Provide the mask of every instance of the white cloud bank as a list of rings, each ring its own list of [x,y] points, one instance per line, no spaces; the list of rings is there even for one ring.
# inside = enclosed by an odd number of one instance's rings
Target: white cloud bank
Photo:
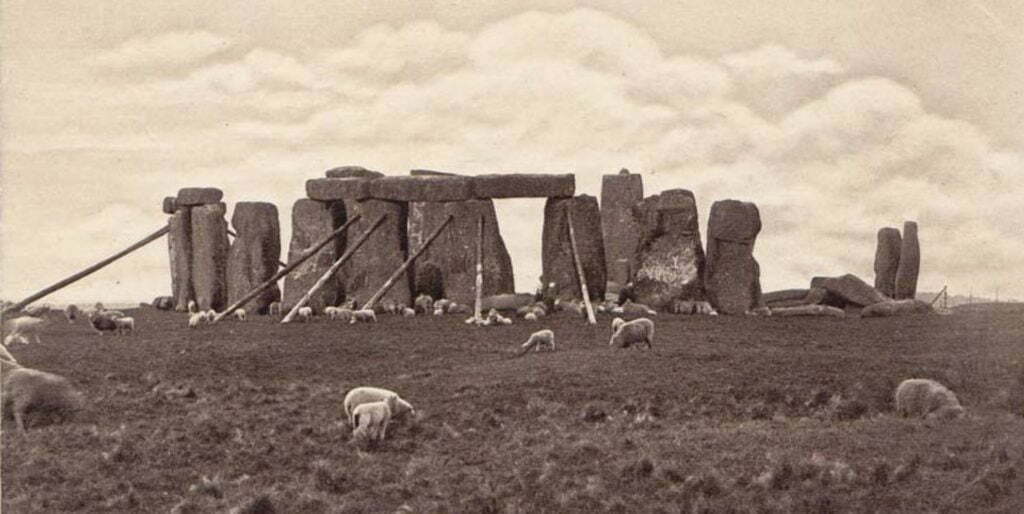
[[[643,174],[647,194],[675,187],[694,190],[703,221],[713,201],[732,197],[758,203],[764,226],[756,248],[765,289],[804,286],[813,275],[853,272],[871,281],[876,229],[918,220],[923,254],[922,288],[983,292],[1024,282],[1024,245],[1018,230],[1024,219],[1024,160],[1017,151],[993,148],[983,132],[971,124],[932,113],[912,88],[888,78],[849,76],[843,65],[825,56],[799,55],[776,44],[721,56],[667,55],[641,29],[592,9],[559,14],[528,12],[490,25],[475,33],[450,31],[430,21],[369,27],[348,46],[295,55],[253,47],[236,59],[190,65],[170,77],[164,73],[94,93],[110,112],[140,112],[151,121],[163,152],[130,156],[137,173],[103,167],[110,159],[77,145],[83,161],[97,167],[81,180],[104,176],[121,181],[136,195],[114,195],[147,210],[145,224],[161,224],[158,200],[180,186],[206,184],[224,187],[228,201],[263,199],[278,203],[287,238],[291,203],[303,194],[302,182],[335,165],[360,164],[395,174],[418,166],[464,173],[515,172],[576,172],[578,193],[599,195],[600,176],[625,167]],[[229,43],[222,37],[204,33],[131,41],[95,60],[107,67],[197,64]],[[540,215],[537,202],[498,202],[503,231],[513,253],[519,290],[531,290],[540,272]],[[139,256],[136,284],[116,291],[143,299],[168,289],[165,250]],[[94,230],[78,231],[76,224],[95,224],[101,205],[115,200],[102,196],[69,200],[68,209],[98,213],[54,228],[75,245],[95,245]],[[5,205],[4,248],[28,243],[32,223]],[[14,158],[29,168],[60,148],[17,138]],[[53,277],[51,269],[4,276],[5,291],[29,291]],[[24,267],[21,252],[4,253],[5,268]],[[84,264],[79,253],[57,259],[69,271]],[[105,136],[109,148],[140,135],[123,133]],[[27,176],[8,183],[9,193],[34,186]],[[110,292],[96,282],[69,296]],[[196,116],[175,117],[184,108]],[[158,128],[169,117],[175,125]]]

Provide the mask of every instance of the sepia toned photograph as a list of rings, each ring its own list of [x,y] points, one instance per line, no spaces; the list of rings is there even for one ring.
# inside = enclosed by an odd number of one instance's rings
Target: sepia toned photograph
[[[1013,0],[432,1],[0,0],[0,513],[233,513],[1024,513],[1024,3]]]

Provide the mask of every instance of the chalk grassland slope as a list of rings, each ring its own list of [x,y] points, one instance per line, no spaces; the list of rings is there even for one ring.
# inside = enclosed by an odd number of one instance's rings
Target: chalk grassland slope
[[[382,317],[380,324],[346,325],[323,321],[283,326],[264,316],[189,331],[184,314],[137,310],[138,333],[126,337],[95,336],[82,324],[53,323],[42,344],[12,348],[24,364],[71,377],[92,400],[92,407],[71,424],[32,427],[27,440],[3,426],[3,512],[113,511],[130,512],[222,512],[236,506],[271,502],[279,512],[392,512],[404,505],[412,512],[523,512],[860,511],[913,512],[938,510],[1024,512],[1024,406],[1024,315],[1021,311],[894,319],[795,319],[657,316],[656,353],[607,348],[610,318],[602,316],[596,328],[568,316],[487,329],[465,326],[459,316],[415,318]],[[340,402],[347,388],[366,384],[394,388],[419,408],[419,420],[396,428],[383,446],[367,453],[351,445]],[[890,396],[900,379],[932,377],[954,389],[971,414],[965,419],[942,424],[893,417]],[[513,347],[544,326],[557,332],[558,351],[510,358]]]

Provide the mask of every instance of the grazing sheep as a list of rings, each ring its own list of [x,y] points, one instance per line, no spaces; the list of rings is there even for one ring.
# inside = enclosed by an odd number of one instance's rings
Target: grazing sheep
[[[3,341],[3,345],[8,345],[15,341],[18,341],[24,344],[28,344],[30,336],[34,342],[40,343],[39,333],[47,323],[46,319],[30,316],[23,316],[7,320],[4,324],[4,330],[7,334]]]
[[[401,312],[404,317],[415,317],[416,313],[415,309],[409,307],[405,307]]]
[[[377,322],[376,313],[371,309],[363,309],[359,310],[352,311],[352,315],[351,319],[349,323],[352,324],[359,322]]]
[[[197,304],[194,300],[189,300],[187,305],[188,309],[188,312],[194,314],[199,312]]]
[[[627,322],[617,318],[613,322],[614,332],[608,345],[617,347],[626,348],[634,345],[645,344],[648,349],[653,349],[652,345],[654,336],[654,322],[647,318],[639,318]]]
[[[274,316],[281,316],[282,305],[280,301],[275,301],[269,304],[268,310],[268,314]]]
[[[531,311],[527,313],[523,316],[524,320],[529,321],[538,321],[538,317],[536,313]]]
[[[626,322],[621,318],[617,317],[612,320],[611,327],[611,329],[613,333],[617,331],[620,326]]]
[[[445,312],[443,308],[439,307],[435,307],[433,311],[433,315],[436,316],[440,316],[445,314]]]
[[[965,412],[954,393],[938,382],[928,379],[907,379],[900,383],[895,392],[894,396],[897,413],[904,417],[915,417],[947,419],[962,417]]]
[[[63,422],[82,406],[84,402],[82,396],[66,378],[57,375],[23,367],[15,363],[5,362],[3,366],[3,398],[2,403],[3,417],[9,419],[13,417],[20,432],[25,435],[26,416],[32,413],[44,413],[56,415]]]
[[[545,329],[533,333],[526,342],[521,345],[517,355],[520,356],[532,350],[538,353],[542,347],[548,347],[551,351],[555,351],[555,336],[553,331],[549,329]]]
[[[627,301],[620,306],[613,309],[612,312],[616,314],[635,315],[657,315],[657,312],[644,304],[631,302],[633,301]]]
[[[311,307],[307,306],[302,306],[304,307],[299,308],[297,312],[297,316],[303,321],[307,321],[307,322],[311,319],[313,315],[313,311]]]
[[[441,298],[433,302],[434,311],[436,316],[438,309],[443,313],[447,312],[451,312],[449,308],[454,302],[445,298]]]
[[[338,307],[332,306],[326,306],[323,311],[323,314],[328,317],[328,319],[334,320],[338,318],[340,310]]]
[[[387,299],[380,303],[380,308],[382,312],[389,314],[394,314],[398,313],[398,306],[393,300]]]
[[[193,329],[206,322],[206,318],[205,313],[194,313],[190,315],[188,322],[188,327]]]
[[[353,439],[358,437],[377,442],[383,441],[386,436],[386,430],[391,421],[394,412],[397,408],[397,396],[389,396],[383,400],[374,402],[363,403],[355,407],[352,414],[353,422]]]
[[[434,309],[434,302],[433,298],[429,295],[425,294],[421,294],[414,300],[414,308],[417,313],[426,314],[430,314]]]
[[[65,316],[69,322],[69,323],[73,323],[81,313],[81,312],[77,306],[73,304],[70,304],[65,307],[64,312]]]
[[[112,333],[118,331],[118,326],[115,320],[123,316],[112,315],[107,311],[101,311],[96,313],[91,314],[89,321],[94,331],[102,335],[109,332]]]
[[[133,317],[128,317],[127,316],[123,317],[113,318],[115,326],[115,330],[117,334],[123,334],[129,332],[133,332],[135,328],[135,321]]]
[[[397,418],[402,418],[408,415],[415,415],[415,410],[411,404],[402,398],[395,392],[387,389],[369,386],[361,386],[351,389],[346,395],[343,402],[344,410],[350,424],[355,427],[354,411],[359,405],[367,403],[381,401],[391,397],[396,399],[395,405],[391,413]]]
[[[473,313],[473,308],[467,305],[454,302],[452,302],[446,309],[447,312],[457,314]]]
[[[233,314],[238,321],[246,321],[247,317],[247,313],[244,309],[240,308],[233,312]]]

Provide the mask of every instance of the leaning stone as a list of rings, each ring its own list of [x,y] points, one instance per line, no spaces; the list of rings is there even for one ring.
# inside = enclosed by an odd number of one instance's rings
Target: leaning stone
[[[182,207],[169,217],[169,226],[168,239],[172,285],[172,293],[174,300],[174,310],[181,312],[187,311],[187,303],[194,298],[194,290],[192,280],[192,246],[191,207]]]
[[[231,305],[277,273],[281,250],[280,231],[277,208],[274,204],[263,202],[239,202],[235,206],[232,218],[232,224],[237,235],[229,250],[227,270],[228,288],[228,301]],[[270,303],[280,300],[280,290],[275,283],[245,305],[246,310],[253,313],[266,314]]]
[[[874,287],[890,298],[895,297],[895,282],[900,259],[902,240],[898,228],[886,227],[879,230],[877,234],[877,244],[874,264],[875,280]]]
[[[632,206],[643,200],[643,186],[642,175],[630,174],[624,169],[618,175],[604,175],[602,179],[601,200],[601,219],[607,269],[608,280],[621,286],[630,280],[630,265],[639,239],[639,228],[631,213]]]
[[[633,274],[630,292],[635,301],[659,310],[667,310],[676,299],[696,301],[703,301],[705,297],[703,280],[705,259],[699,232],[695,200],[692,192],[681,189],[672,189],[647,198],[632,208],[632,213],[640,228],[640,237],[632,266]]]
[[[823,288],[842,302],[839,306],[852,305],[862,307],[889,300],[886,296],[853,274],[847,274],[839,277],[814,277],[811,282],[812,288],[818,287]]]
[[[475,195],[478,199],[501,198],[556,197],[572,197],[575,193],[575,176],[571,174],[496,174],[494,175],[480,175],[473,178]]]
[[[191,209],[192,249],[192,280],[198,309],[220,311],[227,305],[226,270],[228,246],[227,224],[224,218],[226,207],[223,203],[195,206]]]
[[[369,184],[371,180],[359,178],[326,178],[324,179],[311,179],[306,181],[306,188],[307,196],[311,199],[326,202],[346,200],[362,200],[370,197]]]
[[[171,196],[169,197],[165,197],[162,205],[162,209],[165,214],[173,214],[177,209],[176,197]]]
[[[802,306],[771,308],[771,314],[776,317],[779,316],[785,317],[796,316],[827,316],[840,318],[845,317],[845,312],[841,309],[834,307],[822,305],[804,305]]]
[[[918,238],[918,228],[916,222],[910,221],[904,223],[903,236],[899,263],[895,280],[895,299],[915,299],[920,263],[920,250]]]
[[[924,301],[915,299],[904,299],[882,302],[866,307],[860,313],[861,317],[885,317],[909,315],[929,314],[935,312],[931,305]]]
[[[546,298],[567,300],[583,298],[570,243],[567,211],[572,208],[573,225],[580,260],[587,283],[590,299],[599,301],[603,299],[607,280],[603,239],[600,223],[600,215],[597,198],[587,195],[581,195],[571,198],[549,198],[545,205],[542,238],[542,281]]]
[[[353,178],[372,179],[386,176],[382,173],[377,171],[369,170],[360,166],[341,166],[326,171],[324,176],[331,178]]]
[[[382,215],[388,215],[385,220],[339,271],[339,283],[346,299],[355,300],[360,308],[384,284],[389,277],[404,261],[407,255],[407,203],[373,199],[362,201],[345,203],[348,218],[361,213],[361,218],[348,229],[348,244],[353,244]],[[389,301],[399,304],[411,305],[411,275],[405,272],[379,302]]]
[[[439,202],[461,201],[473,199],[473,185],[470,177],[430,175],[418,176],[392,176],[370,181],[368,186],[370,196],[374,198],[394,201]]]
[[[344,205],[340,202],[321,202],[308,199],[300,199],[295,202],[292,212],[292,235],[289,248],[289,262],[294,262],[308,250],[343,224],[346,219]],[[290,310],[305,294],[340,255],[344,249],[345,239],[355,233],[350,225],[346,234],[340,237],[332,244],[328,244],[315,255],[291,271],[285,278],[282,305],[283,310]],[[337,280],[329,280],[319,291],[310,298],[308,305],[316,312],[322,312],[323,307],[337,305],[340,298],[340,289]]]
[[[176,199],[176,206],[188,206],[214,204],[220,203],[223,197],[223,193],[220,189],[214,188],[205,188],[193,187],[191,188],[183,188],[179,190]]]
[[[761,227],[759,211],[755,204],[733,200],[723,200],[712,205],[708,226],[707,262],[705,284],[708,300],[720,313],[737,315],[747,313],[761,304],[760,272],[759,265],[752,255],[756,237]]]

